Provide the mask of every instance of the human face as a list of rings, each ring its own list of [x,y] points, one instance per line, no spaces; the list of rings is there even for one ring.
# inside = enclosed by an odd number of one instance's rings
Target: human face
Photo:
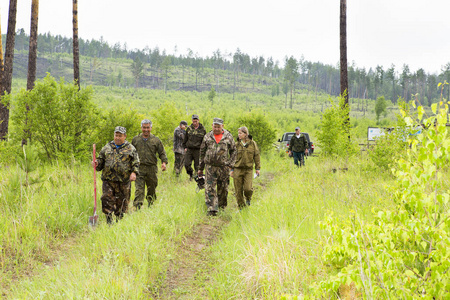
[[[194,126],[195,127],[197,127],[199,124],[199,120],[198,119],[194,119],[193,118],[192,123]]]
[[[183,130],[184,130],[186,129],[186,125],[182,124],[181,126],[180,124],[180,128]]]
[[[142,124],[141,127],[142,132],[142,136],[145,138],[148,138],[150,135],[151,129],[152,131],[152,126],[149,124]]]
[[[223,131],[223,125],[215,124],[213,124],[212,127],[213,133],[216,135],[218,135],[222,133]]]
[[[295,131],[297,136],[298,135],[300,134],[300,129],[296,129]]]
[[[239,140],[246,140],[247,136],[248,135],[243,132],[244,131],[238,130],[238,134]]]
[[[116,145],[120,145],[124,144],[126,138],[126,134],[124,134],[119,132],[115,132],[114,135],[114,142]]]

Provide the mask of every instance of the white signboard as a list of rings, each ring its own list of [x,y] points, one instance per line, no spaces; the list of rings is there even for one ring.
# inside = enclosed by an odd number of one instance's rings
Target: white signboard
[[[375,141],[375,138],[385,135],[385,131],[383,128],[373,127],[368,127],[367,140],[370,141]]]

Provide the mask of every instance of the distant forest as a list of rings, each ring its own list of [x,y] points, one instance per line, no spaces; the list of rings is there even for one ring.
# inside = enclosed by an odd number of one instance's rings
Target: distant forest
[[[206,90],[219,84],[220,74],[227,74],[229,84],[228,89],[222,87],[222,91],[230,92],[234,83],[233,93],[236,88],[236,83],[243,74],[247,78],[253,78],[253,89],[256,77],[257,83],[273,86],[266,91],[272,91],[272,95],[281,91],[287,94],[290,86],[295,90],[307,89],[318,90],[337,97],[340,92],[339,66],[328,65],[318,62],[312,62],[302,58],[286,57],[284,62],[274,61],[272,57],[252,57],[238,49],[233,53],[223,53],[219,50],[213,52],[211,56],[201,57],[189,48],[186,54],[178,54],[176,49],[172,55],[158,48],[128,49],[127,44],[118,42],[111,46],[105,40],[86,40],[79,38],[79,50],[82,57],[90,59],[87,67],[82,67],[82,81],[108,86],[114,85],[125,86],[132,85],[143,88],[154,88],[196,90]],[[437,87],[439,82],[450,81],[450,63],[446,63],[440,74],[428,74],[421,68],[415,71],[411,70],[407,64],[400,67],[392,65],[386,69],[381,66],[368,70],[350,64],[348,71],[349,81],[349,94],[350,98],[373,99],[383,96],[395,103],[399,97],[409,101],[415,94],[422,105],[428,105],[436,102],[440,99],[441,89]],[[54,77],[59,75],[53,58],[58,56],[61,65],[64,54],[72,55],[72,38],[46,33],[38,35],[38,77],[43,77],[46,72],[50,72]],[[16,34],[15,47],[14,76],[26,77],[27,54],[29,43],[29,37],[22,28]],[[103,60],[112,60],[122,62],[121,66],[127,70],[115,70],[110,66],[108,70],[93,79],[93,73]],[[182,75],[177,76],[178,82],[170,82],[170,69]],[[195,86],[184,79],[185,74],[195,77]],[[443,96],[450,100],[450,87],[446,84]],[[205,76],[210,76],[214,79],[205,80]],[[70,65],[71,61],[68,59],[63,62]],[[130,73],[129,79],[125,78],[125,73]],[[4,44],[7,36],[3,35],[2,40]]]

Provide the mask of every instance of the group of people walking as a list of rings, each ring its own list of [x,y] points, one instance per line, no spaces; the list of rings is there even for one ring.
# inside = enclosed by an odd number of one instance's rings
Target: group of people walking
[[[205,128],[199,121],[199,116],[194,113],[190,127],[186,121],[181,121],[179,125],[174,131],[173,150],[175,155],[174,172],[178,178],[184,166],[191,181],[195,175],[200,177],[205,176],[205,202],[207,206],[207,214],[211,216],[217,215],[219,209],[224,209],[227,205],[228,188],[231,176],[234,180],[234,184],[237,202],[240,209],[250,205],[253,192],[252,183],[254,166],[257,177],[260,173],[260,153],[257,145],[253,140],[246,127],[239,128],[236,143],[231,133],[225,129],[223,120],[219,118],[214,118],[211,131],[207,132]],[[161,170],[166,171],[168,162],[164,147],[160,139],[151,133],[152,127],[152,122],[146,119],[141,122],[141,133],[133,138],[130,144],[126,139],[126,128],[117,125],[114,131],[114,139],[103,147],[93,164],[98,171],[102,171],[102,210],[106,217],[108,223],[112,223],[114,215],[118,221],[127,212],[131,193],[131,181],[136,181],[135,197],[133,205],[137,211],[141,208],[146,197],[149,206],[156,200],[156,188],[158,184],[157,171],[158,156],[161,163]],[[145,197],[145,186],[147,186],[147,194]]]

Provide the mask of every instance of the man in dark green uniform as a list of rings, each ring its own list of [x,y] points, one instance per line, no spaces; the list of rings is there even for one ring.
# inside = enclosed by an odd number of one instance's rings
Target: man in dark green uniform
[[[101,197],[102,205],[102,212],[107,216],[107,223],[111,224],[113,215],[115,215],[117,220],[123,217],[123,214],[127,212],[131,189],[131,181],[136,180],[136,176],[139,175],[139,159],[138,154],[134,146],[129,143],[126,139],[126,128],[119,126],[115,128],[114,136],[114,140],[105,145],[100,152],[98,157],[94,163],[95,169],[99,171],[103,170],[101,178],[103,182],[102,189],[103,193]]]
[[[296,127],[295,129],[295,133],[292,137],[289,143],[289,155],[292,155],[294,159],[294,164],[298,167],[299,167],[299,163],[300,161],[300,166],[305,164],[304,159],[304,155],[309,152],[308,151],[308,143],[306,137],[300,131],[300,127]]]
[[[192,117],[192,123],[186,130],[185,139],[184,137],[183,146],[186,152],[185,155],[185,167],[186,171],[192,181],[194,173],[192,166],[192,161],[194,161],[194,168],[196,173],[197,173],[199,165],[200,151],[200,147],[202,143],[204,137],[206,133],[206,129],[204,127],[199,121],[199,116],[195,114]]]
[[[145,185],[147,185],[147,194],[146,198],[149,206],[153,203],[156,198],[156,188],[158,184],[157,174],[158,170],[157,165],[157,153],[162,163],[161,169],[165,172],[168,160],[162,143],[160,139],[152,134],[151,135],[152,125],[152,121],[146,119],[141,122],[141,127],[142,133],[132,139],[132,144],[136,149],[139,155],[140,163],[139,176],[137,176],[136,182],[135,197],[133,205],[139,210],[144,202],[145,192]]]

